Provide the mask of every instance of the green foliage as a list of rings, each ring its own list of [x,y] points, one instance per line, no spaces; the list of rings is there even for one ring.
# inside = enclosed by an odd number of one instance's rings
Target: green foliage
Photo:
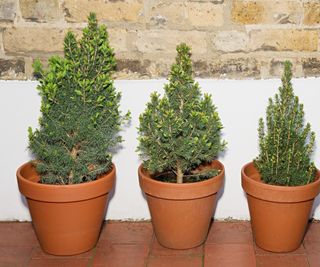
[[[184,177],[196,175],[195,170],[200,164],[210,162],[216,158],[217,154],[225,148],[226,143],[222,141],[220,136],[222,127],[216,108],[213,104],[210,96],[206,94],[203,97],[200,91],[199,84],[195,82],[192,76],[192,68],[190,48],[185,44],[180,44],[177,48],[178,53],[175,64],[172,65],[169,77],[169,83],[165,85],[165,95],[161,99],[159,94],[153,93],[144,113],[140,115],[139,138],[139,143],[138,150],[144,159],[143,166],[153,174],[165,172],[174,172],[178,183],[182,183]]]
[[[41,107],[42,116],[39,120],[40,127],[34,131],[29,128],[29,148],[35,156],[35,163],[37,170],[41,176],[41,182],[51,184],[72,184],[85,182],[93,180],[99,175],[108,171],[111,167],[112,156],[111,151],[122,140],[119,134],[121,124],[130,117],[129,113],[122,116],[119,110],[120,94],[116,92],[111,76],[116,64],[113,50],[109,45],[108,36],[105,26],[98,26],[95,14],[91,13],[88,18],[88,26],[84,28],[82,37],[78,42],[73,32],[68,32],[64,41],[64,57],[52,56],[49,60],[48,70],[44,70],[39,60],[34,63],[34,70],[39,82],[38,89],[42,98]]]
[[[310,158],[314,146],[315,138],[315,133],[311,131],[311,127],[308,122],[304,128],[304,116],[303,105],[299,103],[299,99],[294,94],[291,82],[292,74],[291,63],[286,60],[285,65],[284,73],[282,77],[282,85],[279,89],[279,93],[275,95],[274,99],[270,98],[266,113],[266,131],[262,117],[259,122],[259,133],[260,153],[254,162],[260,173],[263,181],[268,184],[294,186],[308,184],[314,180],[316,170],[314,165]]]

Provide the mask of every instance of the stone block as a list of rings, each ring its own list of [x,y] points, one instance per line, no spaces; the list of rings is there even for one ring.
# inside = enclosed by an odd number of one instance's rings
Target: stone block
[[[315,30],[300,30],[280,29],[278,30],[255,30],[250,33],[250,47],[252,50],[271,51],[317,51],[318,47],[318,32]]]
[[[307,25],[319,25],[320,23],[320,1],[316,1],[312,0],[314,1],[308,1],[304,3],[304,18],[303,23]]]
[[[234,31],[223,31],[217,32],[213,38],[212,39],[212,44],[215,49],[219,51],[226,52],[233,52],[246,51],[249,43],[249,38],[247,34],[248,33],[232,30]]]
[[[302,5],[299,1],[285,0],[280,1],[278,0],[258,1],[246,0],[234,0],[232,7],[232,20],[239,24],[299,24],[302,19],[303,13]]]
[[[16,14],[16,1],[14,0],[0,0],[0,21],[4,21],[13,22],[15,18]]]
[[[123,29],[119,29],[114,28],[110,29],[107,29],[109,35],[109,39],[110,45],[114,49],[116,53],[122,52],[126,52],[128,51],[127,44],[127,38],[128,34],[127,30]]]
[[[24,19],[28,21],[43,22],[48,22],[55,21],[59,20],[63,18],[63,14],[59,7],[59,1],[57,0],[21,0],[19,1],[20,5],[20,8],[21,14]]]
[[[175,50],[177,45],[182,42],[185,42],[192,47],[192,54],[203,54],[207,52],[206,33],[197,31],[188,31],[166,30],[149,30],[147,31],[140,31],[137,33],[137,37],[134,43],[135,49],[140,52],[145,53],[156,53],[160,52],[163,53],[165,52],[175,54]]]
[[[172,28],[181,28],[181,25],[186,25],[186,18],[187,20],[186,12],[186,8],[185,3],[181,2],[174,2],[168,3],[158,2],[154,4],[153,4],[150,9],[149,18],[147,18],[148,21],[151,25],[161,27],[166,27],[168,26]]]
[[[260,78],[260,66],[258,61],[254,58],[226,58],[224,59],[220,59],[214,60],[209,63],[211,77],[220,78],[237,78],[235,79],[244,78]]]
[[[302,65],[303,71],[305,76],[309,76],[318,77],[320,76],[320,58],[312,57],[314,58],[306,58],[302,60]]]
[[[251,1],[233,0],[231,14],[232,20],[237,23],[242,24],[257,24],[262,22],[264,9],[263,3],[255,1]]]
[[[4,58],[0,59],[0,78],[3,79],[20,79],[24,77],[25,71],[25,63],[23,59],[2,59]]]
[[[204,3],[200,2],[188,2],[186,8],[187,14],[187,18],[191,26],[200,27],[218,27],[222,26],[224,22],[224,18],[223,5],[217,5],[213,3],[209,2]]]
[[[103,21],[120,22],[120,21],[127,22],[137,22],[141,16],[143,9],[143,5],[142,0],[90,0],[92,1],[84,0],[64,0],[63,5],[64,10],[66,19],[69,22],[85,22],[90,12],[95,12],[98,19]]]
[[[4,49],[6,53],[13,54],[22,54],[38,52],[49,53],[55,52],[59,52],[63,51],[63,42],[66,30],[62,29],[53,28],[33,27],[23,27],[15,28],[6,28],[3,34]]]

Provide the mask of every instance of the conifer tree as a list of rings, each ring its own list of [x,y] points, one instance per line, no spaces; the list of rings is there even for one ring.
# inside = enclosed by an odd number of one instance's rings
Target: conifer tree
[[[282,85],[279,89],[279,92],[275,95],[274,99],[270,98],[266,113],[266,129],[262,117],[259,121],[259,137],[260,153],[254,162],[260,173],[263,181],[268,184],[294,186],[308,184],[314,180],[316,170],[314,165],[310,158],[313,150],[315,139],[315,133],[311,131],[311,127],[308,122],[304,127],[304,116],[303,105],[299,103],[299,99],[294,93],[291,81],[292,76],[291,63],[287,61],[284,64],[284,73],[282,77]]]
[[[138,150],[144,160],[143,165],[147,170],[153,174],[162,173],[173,173],[176,178],[177,183],[185,182],[187,177],[196,180],[203,178],[202,173],[195,173],[194,171],[200,164],[210,162],[215,159],[220,151],[224,150],[226,143],[220,138],[222,126],[216,108],[213,104],[211,98],[208,94],[202,96],[198,83],[193,80],[192,73],[191,50],[186,44],[182,43],[177,48],[177,53],[176,62],[172,65],[169,77],[169,83],[164,86],[165,94],[161,99],[159,94],[153,93],[144,113],[140,115],[139,138],[139,143]],[[205,175],[211,177],[217,174],[215,170]]]
[[[72,32],[67,33],[64,42],[64,57],[54,56],[49,59],[48,69],[44,70],[39,60],[35,62],[34,69],[39,81],[38,89],[41,96],[41,111],[42,115],[39,121],[39,128],[34,131],[29,127],[29,146],[36,159],[34,163],[41,178],[41,183],[56,184],[73,184],[95,180],[97,176],[106,172],[111,168],[111,149],[122,141],[119,132],[121,123],[128,118],[129,114],[122,116],[119,110],[120,93],[116,92],[111,75],[114,70],[116,63],[113,50],[109,45],[108,36],[105,25],[98,26],[96,15],[92,12],[88,18],[88,26],[84,28],[82,38],[78,41]]]

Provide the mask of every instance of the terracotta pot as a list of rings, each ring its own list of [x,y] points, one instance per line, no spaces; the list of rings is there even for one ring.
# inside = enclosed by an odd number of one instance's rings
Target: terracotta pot
[[[86,183],[71,185],[51,185],[38,183],[39,176],[31,163],[26,163],[17,170],[17,175],[18,185],[21,193],[26,197],[31,215],[34,228],[42,249],[46,252],[55,255],[70,255],[79,254],[89,250],[94,247],[98,240],[101,227],[105,214],[108,197],[108,192],[112,189],[115,179],[115,166],[106,174],[100,177],[98,180]]]
[[[247,195],[248,204],[251,218],[251,224],[256,243],[262,249],[274,252],[287,252],[292,251],[298,248],[303,240],[314,199],[318,195],[320,188],[319,172],[317,171],[316,180],[309,184],[301,186],[279,186],[266,184],[261,179],[259,173],[252,162],[247,164],[243,167],[241,172],[242,178],[242,186]]]
[[[215,209],[217,192],[223,184],[224,176],[224,166],[218,161],[212,161],[211,166],[221,170],[221,173],[217,176],[201,182],[180,184],[163,182],[152,179],[150,175],[141,165],[138,170],[140,186],[145,193],[149,207],[154,231],[159,243],[164,247],[176,249],[186,249],[198,246],[205,241],[209,228],[211,219]]]

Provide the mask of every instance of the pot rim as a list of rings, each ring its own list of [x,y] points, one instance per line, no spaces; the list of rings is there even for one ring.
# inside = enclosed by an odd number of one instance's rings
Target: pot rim
[[[275,202],[300,202],[309,200],[315,198],[319,194],[320,190],[320,173],[318,169],[315,177],[315,181],[305,185],[294,186],[290,186],[272,185],[265,183],[261,180],[260,175],[258,171],[253,162],[249,162],[242,167],[241,172],[242,187],[246,193],[254,197],[265,200]]]
[[[219,190],[223,183],[225,174],[225,170],[224,166],[221,162],[217,160],[213,160],[211,163],[212,166],[221,170],[219,174],[206,180],[198,182],[177,184],[178,183],[173,183],[158,181],[151,178],[151,176],[147,170],[143,168],[143,164],[140,164],[138,171],[140,187],[145,193],[156,197],[170,199],[187,199],[200,198],[208,196],[214,194]],[[158,191],[161,187],[161,192]]]
[[[112,162],[111,168],[108,172],[100,176],[99,179],[93,181],[76,184],[65,185],[49,184],[41,184],[35,181],[39,181],[39,175],[36,171],[35,167],[32,165],[32,161],[29,161],[20,166],[17,170],[16,173],[17,180],[20,192],[26,197],[31,199],[49,202],[62,202],[79,201],[97,197],[107,193],[114,185],[115,178],[116,172],[116,167]]]

